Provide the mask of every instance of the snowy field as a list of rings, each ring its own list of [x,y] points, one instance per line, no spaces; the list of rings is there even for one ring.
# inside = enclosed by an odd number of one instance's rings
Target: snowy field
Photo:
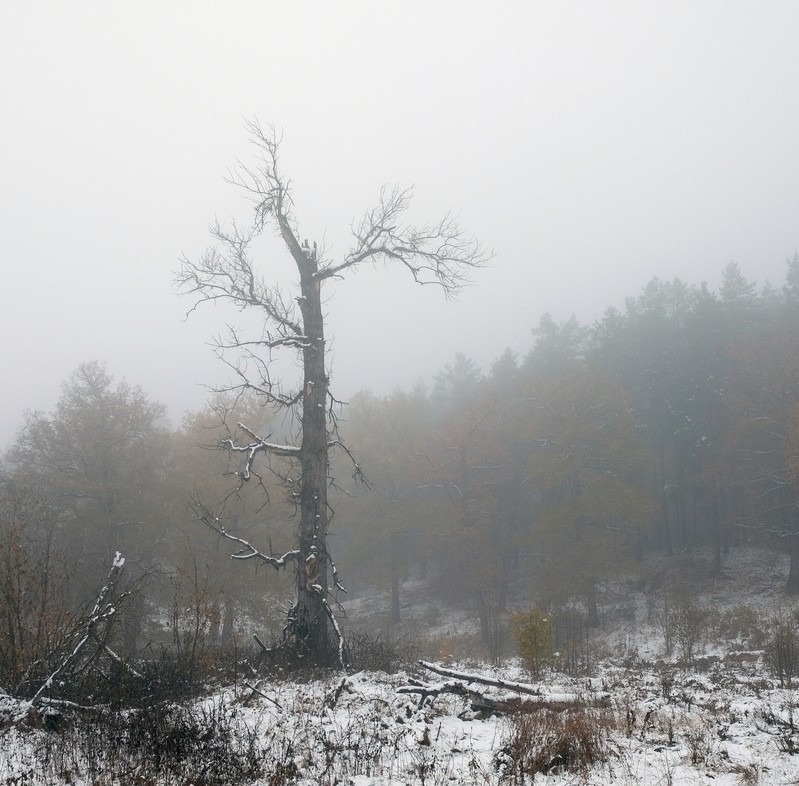
[[[419,705],[419,697],[398,691],[409,682],[407,674],[360,673],[304,683],[266,683],[221,691],[199,702],[196,709],[207,719],[224,714],[232,730],[260,773],[252,782],[272,786],[285,783],[365,786],[530,783],[532,776],[519,774],[520,761],[543,761],[534,782],[552,784],[799,784],[799,723],[796,691],[777,688],[756,662],[734,669],[720,664],[705,673],[601,667],[591,679],[568,679],[555,677],[537,685],[541,694],[522,697],[528,704],[523,715],[478,717],[464,697],[443,694]],[[3,733],[0,784],[109,784],[156,783],[204,786],[227,782],[200,772],[164,773],[157,781],[140,779],[135,772],[113,771],[126,765],[117,752],[109,751],[106,772],[81,773],[80,750],[68,733],[12,728]],[[576,734],[570,742],[575,751],[572,762],[554,756],[547,762],[551,724],[532,719],[532,728],[518,723],[518,718],[540,719],[577,713],[591,723],[597,761],[585,765],[577,749],[584,740]],[[482,672],[515,680],[523,676],[515,667]],[[513,693],[474,685],[488,698],[511,697]],[[445,680],[429,673],[428,684]]]
[[[729,557],[724,577],[713,579],[693,595],[707,613],[690,668],[680,663],[678,648],[666,656],[661,619],[667,591],[616,588],[603,612],[606,627],[591,640],[593,654],[587,676],[573,677],[547,670],[533,682],[515,658],[506,658],[502,668],[480,663],[479,641],[460,611],[441,609],[408,623],[415,629],[434,629],[450,643],[458,630],[463,637],[459,654],[442,656],[438,665],[467,676],[459,679],[411,663],[398,673],[363,671],[347,675],[334,672],[314,679],[249,681],[215,690],[184,708],[162,703],[121,718],[91,712],[44,719],[27,713],[24,704],[0,694],[0,786],[235,786],[239,784],[318,786],[409,786],[535,784],[767,785],[799,784],[799,692],[780,685],[766,661],[762,633],[776,614],[795,618],[795,603],[783,595],[785,564],[766,551],[743,550]],[[501,688],[470,680],[468,675],[527,684],[527,690]],[[673,565],[668,569],[684,587],[695,579],[693,566],[678,574]]]

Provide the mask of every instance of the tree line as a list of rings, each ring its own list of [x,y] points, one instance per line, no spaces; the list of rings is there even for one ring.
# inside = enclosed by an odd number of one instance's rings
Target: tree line
[[[724,268],[719,292],[680,281],[654,279],[620,309],[610,309],[593,326],[581,325],[575,317],[558,324],[548,313],[539,320],[529,352],[522,358],[507,350],[485,375],[462,353],[441,371],[430,389],[418,388],[378,397],[363,392],[352,400],[345,433],[375,484],[372,493],[343,498],[338,515],[348,574],[379,577],[393,588],[392,617],[399,620],[399,587],[406,576],[422,575],[442,596],[506,608],[509,582],[522,580],[534,601],[544,606],[572,601],[583,605],[589,624],[599,624],[598,596],[608,580],[633,571],[649,553],[707,555],[709,573],[722,574],[729,549],[754,543],[773,545],[790,563],[786,591],[799,593],[799,254],[788,261],[784,286],[757,288],[733,262]]]
[[[724,268],[719,292],[681,282],[653,280],[621,310],[611,309],[592,326],[542,316],[523,359],[507,350],[485,374],[462,353],[443,368],[429,388],[418,386],[382,397],[360,392],[339,415],[339,432],[371,483],[369,488],[353,484],[351,457],[334,458],[327,475],[339,572],[356,592],[380,585],[393,590],[392,617],[399,620],[401,583],[412,575],[426,580],[430,592],[450,602],[506,607],[510,583],[523,580],[536,603],[580,602],[590,622],[597,623],[603,583],[634,568],[648,554],[707,553],[709,571],[722,572],[728,550],[754,543],[774,545],[790,565],[786,591],[799,593],[799,254],[788,261],[784,286],[757,289],[733,263]],[[0,482],[0,652],[4,685],[34,680],[30,666],[55,646],[105,577],[117,551],[125,555],[130,597],[116,634],[124,652],[136,652],[156,640],[185,653],[202,643],[231,640],[238,628],[279,631],[292,583],[253,564],[243,571],[229,559],[231,545],[201,525],[189,504],[202,499],[217,502],[243,538],[276,546],[291,539],[296,506],[279,478],[266,471],[245,489],[230,453],[216,449],[229,432],[228,424],[245,420],[262,433],[278,434],[287,427],[253,397],[218,398],[203,411],[188,414],[178,429],[167,426],[163,408],[136,386],[114,380],[101,364],[87,363],[67,380],[53,413],[28,413],[3,461]]]

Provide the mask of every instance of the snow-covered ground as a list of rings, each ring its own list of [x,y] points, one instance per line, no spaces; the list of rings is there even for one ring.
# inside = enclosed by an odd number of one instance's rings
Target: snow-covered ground
[[[394,674],[380,672],[336,673],[305,682],[266,680],[216,691],[193,705],[198,718],[224,718],[231,731],[230,746],[238,737],[259,773],[256,781],[215,779],[206,772],[177,771],[153,781],[136,772],[115,770],[112,756],[105,771],[82,772],[79,757],[57,759],[52,752],[62,744],[80,753],[67,732],[24,728],[19,724],[0,732],[0,786],[165,784],[204,786],[252,782],[265,786],[297,783],[301,786],[430,786],[448,784],[479,786],[532,783],[532,774],[520,775],[519,762],[544,762],[533,782],[548,784],[648,784],[677,785],[799,784],[799,693],[781,686],[764,665],[763,652],[746,646],[745,635],[733,635],[726,643],[719,640],[711,619],[698,647],[699,666],[687,668],[665,654],[657,616],[661,596],[649,590],[628,591],[619,585],[616,609],[605,607],[606,627],[593,646],[605,655],[593,662],[588,676],[572,677],[550,672],[533,684],[538,694],[520,694],[471,682],[467,687],[495,700],[512,699],[527,703],[523,713],[482,715],[472,710],[467,697],[445,693],[421,703],[418,695],[401,692],[416,679],[432,685],[449,679],[420,668]],[[781,574],[769,553],[741,553],[739,565],[730,559],[726,578],[710,580],[695,594],[719,618],[730,612],[732,618],[764,619],[775,608],[791,604],[780,593]],[[447,668],[529,683],[517,660],[509,658],[501,668],[479,663],[479,652],[467,662],[447,661]],[[570,742],[572,754],[552,756],[560,736]],[[580,756],[586,730],[590,731],[593,756]],[[565,718],[582,719],[582,728],[566,732]]]
[[[420,708],[417,698],[397,692],[408,680],[406,674],[358,673],[345,678],[334,676],[302,684],[287,682],[260,685],[261,696],[244,687],[221,691],[201,701],[207,713],[227,713],[241,737],[255,739],[262,772],[257,784],[350,784],[354,786],[398,786],[408,784],[460,784],[471,786],[519,782],[512,779],[513,720],[506,716],[475,717],[464,698],[443,695]],[[721,668],[701,674],[601,667],[595,677],[583,679],[550,678],[540,684],[544,699],[578,694],[582,703],[598,699],[601,708],[593,711],[602,722],[602,759],[586,770],[561,771],[555,761],[551,772],[537,775],[534,782],[553,784],[789,784],[799,782],[799,727],[799,708],[796,691],[776,688],[754,663],[744,672]],[[42,763],[42,737],[55,732],[9,730],[2,736],[1,784],[48,784],[145,783],[130,778],[131,773],[116,773],[118,780],[90,778],[71,767],[58,782]],[[168,780],[161,782],[210,786],[198,772],[195,779]],[[500,670],[508,678],[520,678],[517,668]],[[485,694],[499,699],[503,691],[487,690]],[[539,739],[529,739],[530,746],[544,743]],[[602,700],[610,693],[609,707]]]

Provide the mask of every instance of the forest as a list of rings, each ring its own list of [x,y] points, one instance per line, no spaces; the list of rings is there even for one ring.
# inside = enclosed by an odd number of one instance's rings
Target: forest
[[[524,358],[506,350],[486,372],[460,352],[426,386],[420,383],[381,397],[365,391],[329,409],[336,450],[326,470],[331,619],[340,638],[340,662],[331,669],[305,648],[280,649],[291,627],[296,573],[313,569],[314,551],[295,571],[299,492],[292,412],[267,406],[252,386],[221,391],[177,428],[168,425],[164,408],[133,383],[117,381],[101,362],[84,362],[65,382],[53,412],[29,412],[3,458],[0,479],[0,729],[7,745],[0,771],[6,782],[72,783],[76,774],[115,784],[123,772],[149,783],[396,783],[531,783],[539,774],[556,780],[599,773],[613,781],[619,765],[631,782],[667,782],[674,772],[707,769],[740,783],[781,783],[795,771],[785,756],[799,750],[789,695],[799,671],[799,627],[789,606],[751,606],[741,585],[782,581],[775,597],[788,601],[799,592],[799,253],[787,261],[784,285],[759,288],[732,262],[723,269],[720,289],[656,279],[591,325],[540,317]],[[722,656],[700,654],[714,636],[724,641]],[[705,590],[715,578],[721,588],[711,612]],[[449,678],[444,682],[422,682],[424,670]],[[647,600],[644,616],[635,607],[634,593]],[[751,702],[744,722],[733,708]],[[465,661],[483,673],[452,669]]]
[[[488,642],[487,618],[525,606],[578,609],[588,628],[600,625],[604,588],[621,576],[645,575],[646,557],[707,553],[707,572],[722,574],[729,551],[760,544],[790,565],[785,593],[799,593],[799,257],[787,261],[784,286],[757,289],[732,262],[724,268],[719,292],[677,281],[653,280],[621,310],[610,309],[593,326],[541,316],[523,359],[507,350],[485,373],[459,352],[426,389],[422,384],[381,397],[363,391],[337,410],[337,426],[349,453],[335,456],[329,468],[331,552],[336,562],[336,602],[344,605],[343,625],[357,628],[363,621],[346,615],[345,586],[353,597],[387,593],[380,624],[397,625],[404,612],[403,584],[423,580],[429,596],[479,617]],[[245,484],[231,452],[219,449],[236,421],[277,438],[291,428],[254,397],[219,394],[203,411],[188,413],[178,429],[166,426],[163,408],[136,385],[114,379],[101,363],[89,362],[67,379],[54,412],[30,412],[3,459],[0,513],[0,677],[7,688],[36,685],[47,677],[119,552],[126,559],[114,648],[127,657],[165,647],[185,658],[208,646],[279,638],[291,585],[286,573],[248,559],[202,520],[212,506],[231,532],[278,555],[290,550],[297,502],[284,486],[285,472],[272,466]],[[352,455],[365,483],[352,480]]]

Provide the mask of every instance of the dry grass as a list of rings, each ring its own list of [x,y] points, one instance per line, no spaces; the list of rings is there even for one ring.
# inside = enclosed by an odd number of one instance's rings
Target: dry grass
[[[561,770],[585,775],[591,767],[606,760],[610,753],[608,735],[613,726],[613,714],[607,710],[579,706],[564,711],[542,710],[531,712],[521,712],[508,718],[504,744],[495,757],[504,782],[522,784],[528,778]]]

